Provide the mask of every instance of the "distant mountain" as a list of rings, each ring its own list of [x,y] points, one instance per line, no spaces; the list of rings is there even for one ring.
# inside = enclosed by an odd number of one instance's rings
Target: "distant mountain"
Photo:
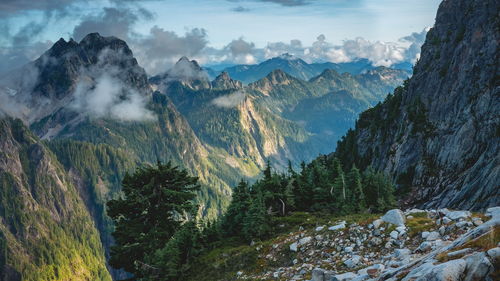
[[[308,80],[320,74],[325,70],[330,69],[342,73],[346,72],[355,75],[363,73],[376,68],[373,64],[366,59],[360,59],[352,62],[342,63],[333,63],[329,62],[321,63],[314,63],[310,64],[301,59],[289,54],[283,54],[283,55],[267,60],[259,64],[253,65],[240,65],[224,68],[224,71],[228,73],[234,79],[242,81],[246,84],[254,82],[266,76],[274,70],[279,69],[297,78],[304,80]],[[394,67],[397,69],[402,69],[411,72],[411,67],[401,65],[401,67]],[[211,69],[210,71],[212,75],[217,72]]]
[[[394,178],[407,205],[423,208],[446,207],[478,210],[500,205],[500,125],[499,45],[498,18],[499,2],[491,0],[483,1],[456,0],[442,2],[437,14],[435,26],[428,32],[419,61],[415,67],[413,77],[399,88],[382,103],[362,113],[356,124],[355,130],[349,131],[340,143],[334,155],[361,168],[369,166],[388,173]]]

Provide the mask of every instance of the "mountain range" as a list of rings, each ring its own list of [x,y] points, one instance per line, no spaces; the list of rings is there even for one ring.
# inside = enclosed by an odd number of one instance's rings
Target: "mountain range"
[[[144,164],[169,161],[186,168],[201,179],[198,216],[213,221],[228,205],[232,187],[242,178],[254,180],[268,161],[278,170],[287,169],[289,159],[293,165],[314,159],[321,153],[336,157],[346,166],[383,171],[394,180],[402,206],[428,208],[446,207],[479,210],[500,204],[499,63],[498,3],[491,1],[456,1],[443,1],[437,15],[435,25],[429,32],[411,79],[409,70],[376,67],[363,60],[342,64],[310,64],[286,54],[259,64],[228,67],[220,72],[200,66],[196,61],[183,57],[170,69],[150,78],[139,64],[125,41],[91,32],[79,42],[61,39],[36,60],[0,79],[0,266],[3,280],[108,280],[127,276],[124,272],[105,267],[112,240],[113,225],[106,214],[105,202],[121,196],[121,181],[125,174]]]
[[[233,78],[225,70],[212,80],[198,63],[183,56],[170,70],[150,78],[134,57],[126,42],[117,38],[91,33],[79,41],[61,39],[36,60],[2,78],[0,84],[0,107],[2,114],[2,159],[7,160],[0,166],[2,198],[2,239],[8,246],[7,271],[14,276],[20,273],[27,280],[65,279],[77,267],[83,270],[71,280],[106,280],[126,276],[123,272],[103,267],[112,239],[112,224],[106,214],[105,202],[120,195],[121,178],[137,166],[158,161],[171,161],[186,168],[199,177],[202,187],[198,197],[200,205],[199,216],[209,219],[216,218],[228,204],[232,187],[242,178],[251,179],[257,177],[268,159],[277,169],[284,169],[290,160],[295,165],[333,150],[338,139],[354,122],[359,113],[380,101],[409,75],[409,71],[379,67],[348,73],[340,73],[333,69],[313,70],[316,66],[284,56],[264,63],[269,71],[261,78],[247,85]],[[92,243],[83,246],[77,233],[85,234]],[[64,245],[53,245],[54,235],[64,236]],[[276,61],[296,62],[286,68]],[[267,71],[259,68],[257,77]]]

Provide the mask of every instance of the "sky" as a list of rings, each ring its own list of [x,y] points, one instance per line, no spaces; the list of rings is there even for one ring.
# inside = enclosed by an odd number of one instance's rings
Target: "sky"
[[[403,62],[413,63],[417,59],[428,28],[432,26],[440,0],[193,0],[0,0],[0,73],[21,66],[39,56],[60,38],[80,40],[89,32],[97,32],[105,36],[115,36],[127,42],[141,65],[150,75],[166,71],[182,56],[188,56],[207,66],[257,63],[283,53],[290,53],[309,62],[346,62],[361,58],[368,58],[373,64],[388,66]]]

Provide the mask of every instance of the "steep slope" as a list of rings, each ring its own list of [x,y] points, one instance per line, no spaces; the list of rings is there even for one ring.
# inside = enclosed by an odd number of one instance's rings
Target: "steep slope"
[[[42,143],[18,120],[3,118],[0,123],[0,235],[3,255],[0,273],[8,280],[112,280],[105,266],[104,251],[99,240],[99,236],[91,217],[79,195],[81,191],[72,183],[71,176],[65,172],[62,166],[46,146]]]
[[[442,2],[438,11],[435,25],[429,32],[422,48],[421,59],[415,67],[413,77],[382,104],[363,113],[357,122],[355,130],[348,133],[334,153],[349,163],[354,163],[360,167],[372,166],[379,170],[383,170],[392,175],[404,192],[409,192],[406,203],[423,207],[449,207],[473,209],[482,209],[500,204],[500,124],[499,49],[500,31],[499,2],[492,0],[456,0]]]

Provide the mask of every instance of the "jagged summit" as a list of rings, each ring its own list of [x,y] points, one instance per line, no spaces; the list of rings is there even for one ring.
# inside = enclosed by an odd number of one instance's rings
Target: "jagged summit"
[[[226,71],[223,71],[222,73],[218,75],[214,81],[212,81],[212,87],[216,89],[240,89],[244,86],[243,85],[241,81],[233,80]]]
[[[173,84],[179,83],[184,86],[195,90],[202,89],[207,89],[211,87],[211,86],[207,72],[200,66],[196,60],[191,60],[185,56],[182,56],[176,63],[173,67],[166,72],[155,76],[150,78],[150,82],[155,85],[160,86],[160,90],[164,91],[168,87]]]

